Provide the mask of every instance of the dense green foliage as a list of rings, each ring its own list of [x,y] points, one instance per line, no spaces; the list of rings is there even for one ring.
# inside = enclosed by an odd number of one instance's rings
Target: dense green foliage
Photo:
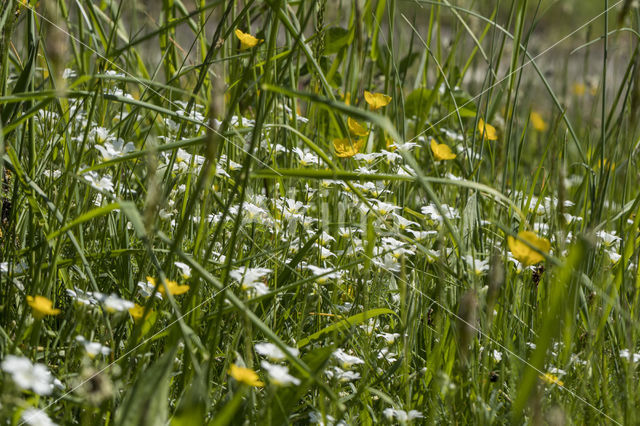
[[[333,1],[77,0],[7,0],[0,12],[0,285],[0,424],[222,425],[227,424],[406,424],[637,423],[640,307],[638,145],[640,15],[634,2],[386,0]]]

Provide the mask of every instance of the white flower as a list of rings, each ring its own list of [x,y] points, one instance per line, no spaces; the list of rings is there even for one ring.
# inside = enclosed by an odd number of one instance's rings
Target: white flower
[[[112,294],[107,296],[99,293],[97,297],[95,292],[93,295],[102,303],[107,311],[112,313],[126,311],[134,307],[134,303],[125,299],[121,298],[115,294]]]
[[[95,145],[94,147],[101,153],[103,160],[107,161],[116,158],[121,157],[135,150],[134,144],[131,141],[125,144],[123,139],[119,138],[114,141],[108,141],[103,144],[105,145]]]
[[[397,224],[400,229],[404,229],[410,226],[419,226],[419,224],[415,222],[411,221],[396,213],[391,214],[394,218]]]
[[[398,333],[389,333],[384,332],[376,334],[377,337],[379,337],[383,338],[386,343],[389,344],[393,344],[398,337],[402,336]]]
[[[393,420],[395,418],[400,422],[404,422],[418,418],[423,418],[423,414],[416,410],[411,410],[407,413],[406,411],[398,409],[388,408],[383,411],[384,416],[389,420]]]
[[[628,360],[634,363],[637,363],[640,359],[640,353],[632,353],[627,349],[621,349],[619,353],[620,357]]]
[[[241,267],[237,269],[230,272],[230,276],[241,284],[244,285],[250,285],[261,280],[265,276],[272,272],[272,269],[262,268],[251,268]]]
[[[284,352],[274,344],[269,342],[264,342],[262,343],[255,344],[254,348],[258,354],[268,357],[272,361],[281,361],[287,358]],[[287,350],[294,356],[299,356],[299,351],[297,348],[287,347]]]
[[[323,284],[331,279],[339,279],[342,275],[342,271],[336,271],[332,268],[323,268],[312,265],[308,264],[310,265],[306,265],[306,269],[312,272],[313,275],[317,277],[315,281],[319,284]]]
[[[326,369],[325,374],[330,378],[335,378],[340,382],[346,382],[360,379],[360,373],[347,370],[346,371],[336,366],[331,369]]]
[[[334,426],[335,418],[327,414],[323,415],[318,412],[309,412],[309,423],[316,424],[320,426]],[[347,424],[342,420],[335,425],[338,426],[346,426]]]
[[[95,139],[98,143],[102,143],[109,139],[110,137],[109,132],[106,128],[100,127],[95,127],[90,131],[89,136],[91,137],[95,137]]]
[[[381,201],[377,201],[377,203],[372,206],[374,210],[378,211],[381,215],[385,215],[389,213],[391,213],[400,208],[400,207],[390,203],[386,203]]]
[[[65,79],[73,78],[77,76],[77,74],[75,70],[69,68],[65,68],[63,72],[62,78]]]
[[[301,380],[289,374],[288,367],[269,363],[268,361],[263,360],[260,365],[267,371],[270,380],[274,385],[279,386],[287,386],[291,384],[298,386],[301,382]]]
[[[473,272],[477,275],[481,275],[485,272],[489,270],[490,265],[488,260],[482,260],[476,259],[468,254],[463,257],[463,259],[465,262]]]
[[[188,265],[182,262],[177,261],[173,263],[175,264],[174,265],[181,270],[182,275],[184,279],[186,279],[190,278],[191,274],[191,267]]]
[[[139,281],[137,284],[139,288],[139,293],[145,298],[150,298],[156,287],[156,285],[155,284],[149,281]],[[164,299],[163,298],[160,292],[156,291],[154,296],[160,300]]]
[[[92,187],[100,191],[113,192],[114,190],[113,182],[111,176],[107,175],[101,177],[94,171],[90,171],[83,175],[84,179],[89,182]]]
[[[98,300],[95,298],[91,292],[86,292],[77,288],[74,289],[76,290],[66,289],[67,295],[73,298],[76,303],[83,305],[94,305],[98,304]]]
[[[360,364],[364,364],[364,360],[355,356],[350,355],[345,352],[340,348],[333,352],[333,357],[337,359],[337,360],[344,369],[349,368],[354,365]]]
[[[319,158],[315,154],[301,150],[301,149],[297,147],[292,150],[298,157],[300,166],[304,166],[316,164],[319,164]]]
[[[13,273],[18,274],[20,274],[25,271],[28,267],[25,263],[21,261],[22,262],[15,263],[11,265]],[[9,273],[10,265],[8,262],[3,262],[1,263],[0,264],[0,272],[5,273]]]
[[[321,246],[318,247],[318,248],[320,252],[320,258],[321,260],[325,260],[330,257],[336,257],[336,255],[331,251]]]
[[[438,222],[442,222],[443,218],[438,211],[437,207],[433,204],[429,204],[429,205],[422,207],[421,211],[424,215],[428,216],[433,220]],[[447,218],[447,219],[451,220],[459,218],[460,216],[458,212],[455,208],[451,207],[446,204],[442,204],[441,207]]]
[[[223,154],[220,158],[218,164],[218,166],[224,169],[227,163],[228,163],[228,169],[231,171],[241,170],[242,169],[242,165],[227,158],[227,156]]]
[[[600,241],[602,241],[605,246],[608,247],[612,246],[612,245],[621,240],[621,238],[615,235],[615,232],[608,233],[604,231],[597,231],[596,235]]]
[[[382,348],[378,354],[378,359],[383,359],[390,363],[397,361],[397,354],[392,352],[387,348]]]
[[[108,347],[103,345],[98,342],[93,342],[89,341],[81,335],[77,335],[75,339],[77,342],[84,346],[88,356],[92,359],[101,354],[106,356],[111,353],[111,349]]]
[[[52,421],[44,411],[39,409],[33,408],[28,408],[21,414],[21,421],[25,423],[30,426],[57,426],[57,424]]]
[[[503,356],[501,352],[497,350],[494,349],[492,352],[493,359],[498,363],[499,362],[502,360],[502,356]]]
[[[390,146],[400,151],[404,151],[407,152],[411,150],[416,147],[419,147],[419,144],[412,142],[407,142],[403,143],[397,142],[395,142]]]
[[[261,296],[268,293],[269,291],[268,287],[261,281],[263,277],[272,272],[270,269],[264,268],[251,268],[242,267],[230,272],[230,277],[241,284],[241,289],[248,292],[252,296]]]
[[[54,385],[54,378],[49,370],[45,365],[38,363],[33,364],[28,358],[11,355],[7,355],[1,364],[2,370],[11,374],[13,380],[19,388],[30,390],[39,395],[51,395]]]

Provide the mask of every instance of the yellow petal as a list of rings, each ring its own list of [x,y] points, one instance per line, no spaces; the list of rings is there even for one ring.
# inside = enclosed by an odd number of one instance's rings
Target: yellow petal
[[[509,248],[515,259],[516,259],[526,266],[533,265],[541,262],[544,260],[544,256],[529,246],[524,241],[528,242],[532,246],[544,253],[548,253],[551,247],[549,240],[537,236],[534,232],[528,231],[522,231],[518,233],[519,240],[510,236],[507,238]]]
[[[541,114],[535,111],[532,111],[530,115],[530,121],[533,127],[536,131],[543,132],[547,130],[548,126],[541,115]]]
[[[347,122],[349,130],[353,136],[367,136],[369,133],[368,129],[357,121],[353,119],[349,116]]]
[[[42,296],[27,296],[27,302],[32,309],[33,316],[38,319],[42,318],[46,315],[58,315],[62,310],[53,307],[53,302],[47,298]]]
[[[372,93],[365,90],[364,94],[365,100],[371,107],[374,111],[389,104],[392,99],[391,97],[385,94],[379,93]]]
[[[187,285],[180,285],[175,281],[169,280],[168,279],[166,283],[169,291],[171,295],[180,295],[185,293],[191,288]],[[160,286],[159,289],[160,293],[164,295],[166,291],[164,286]]]
[[[250,386],[260,387],[265,386],[263,382],[259,380],[259,377],[256,372],[251,369],[243,367],[238,366],[235,364],[231,364],[229,371],[228,370],[229,375],[239,382],[246,384]]]
[[[353,140],[349,138],[341,138],[335,139],[333,141],[335,152],[337,157],[346,158],[351,157],[358,153],[365,143],[366,139]]]
[[[487,123],[486,124],[482,118],[480,118],[478,124],[478,131],[480,132],[481,136],[483,135],[489,140],[497,140],[498,138],[496,128],[491,125]]]
[[[555,384],[562,387],[564,384],[558,377],[550,373],[543,373],[545,374],[539,376],[542,380],[548,384]]]
[[[582,96],[585,94],[586,88],[584,84],[582,83],[575,83],[572,88],[573,93],[578,96]]]
[[[144,312],[144,306],[138,305],[140,304],[135,303],[133,307],[128,310],[133,319],[137,322],[138,321],[142,319]],[[150,309],[148,313],[147,311],[147,316],[152,312]]]
[[[433,154],[436,161],[456,159],[456,156],[446,144],[438,144],[435,139],[431,139],[430,146]]]
[[[250,34],[245,33],[238,29],[236,29],[235,32],[236,37],[240,40],[241,44],[240,50],[245,50],[254,47],[262,41],[264,40],[258,39]]]

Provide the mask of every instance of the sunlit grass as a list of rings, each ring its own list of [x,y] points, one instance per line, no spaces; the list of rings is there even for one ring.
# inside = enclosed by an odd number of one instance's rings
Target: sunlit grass
[[[479,2],[461,1],[258,2],[10,1],[0,13],[1,88],[0,299],[0,420],[7,424],[389,424],[636,423],[638,398],[638,242],[640,195],[637,187],[638,115],[638,8],[611,1],[582,8],[578,2]]]

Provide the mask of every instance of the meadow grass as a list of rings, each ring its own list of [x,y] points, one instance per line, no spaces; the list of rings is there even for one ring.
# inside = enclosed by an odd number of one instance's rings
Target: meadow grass
[[[634,2],[419,0],[114,1],[6,0],[0,14],[0,235],[0,421],[4,424],[215,425],[238,424],[636,424],[637,414],[640,312],[638,142],[640,12]]]

